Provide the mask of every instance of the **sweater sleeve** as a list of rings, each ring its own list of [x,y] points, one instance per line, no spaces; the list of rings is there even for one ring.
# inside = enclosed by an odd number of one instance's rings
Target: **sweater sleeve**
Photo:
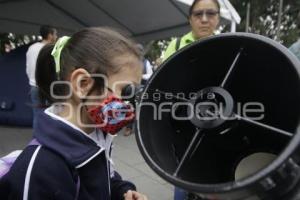
[[[111,200],[123,200],[124,198],[124,194],[129,190],[136,190],[136,188],[134,184],[128,181],[122,180],[122,178],[118,172],[114,171],[114,175],[111,178],[111,182],[110,180],[111,186],[111,191],[112,197],[111,195]]]

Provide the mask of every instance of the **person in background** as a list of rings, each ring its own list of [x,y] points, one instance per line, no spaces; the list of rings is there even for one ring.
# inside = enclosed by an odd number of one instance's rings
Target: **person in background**
[[[194,0],[189,10],[189,17],[188,19],[191,27],[191,31],[183,36],[179,38],[172,40],[165,51],[163,59],[164,61],[168,58],[174,53],[178,50],[193,42],[213,35],[219,24],[220,18],[220,5],[218,0]]]
[[[158,69],[161,64],[162,64],[163,61],[164,60],[160,57],[156,59],[154,64],[153,69],[154,71]]]
[[[141,81],[142,85],[145,85],[152,75],[153,73],[153,67],[148,59],[144,58],[143,65],[144,66],[143,70],[142,83]]]
[[[29,47],[27,52],[26,55],[26,73],[29,80],[30,90],[30,95],[33,108],[33,115],[34,119],[33,121],[33,125],[34,127],[35,118],[37,110],[40,106],[42,104],[39,98],[38,92],[38,88],[36,84],[35,74],[36,70],[36,66],[37,58],[41,49],[47,44],[54,43],[57,39],[57,30],[50,26],[44,25],[40,27],[40,34],[42,37],[42,41],[34,43]]]
[[[148,79],[152,76],[153,72],[153,67],[148,59],[144,57],[143,60],[143,72],[141,84],[144,85],[147,83]],[[140,51],[142,55],[145,55],[144,47],[140,44],[137,45],[137,46]]]
[[[163,59],[164,61],[168,58],[178,50],[194,42],[213,35],[219,24],[220,18],[220,5],[218,0],[194,0],[189,10],[189,17],[188,19],[191,27],[191,31],[180,38],[177,38],[171,41],[166,50]],[[191,198],[189,193],[177,187],[176,186],[174,194],[174,200],[185,200]]]
[[[292,44],[289,48],[289,49],[300,61],[300,38],[299,40]]]

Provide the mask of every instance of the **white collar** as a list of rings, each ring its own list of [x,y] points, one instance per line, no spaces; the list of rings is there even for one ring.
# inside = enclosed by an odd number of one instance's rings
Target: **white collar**
[[[105,150],[106,157],[111,163],[112,161],[110,155],[110,151],[113,140],[117,135],[115,135],[107,134],[105,138],[104,135],[102,131],[98,129],[95,129],[92,133],[88,134],[67,120],[58,115],[58,114],[61,110],[61,107],[57,106],[51,106],[44,111],[44,112],[52,118],[56,120],[58,120],[62,122],[76,130],[83,134],[85,136],[94,141],[101,149],[101,150]]]

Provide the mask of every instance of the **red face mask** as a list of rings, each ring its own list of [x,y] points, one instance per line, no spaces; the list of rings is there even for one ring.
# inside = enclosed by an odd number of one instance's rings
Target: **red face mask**
[[[134,114],[134,110],[132,106],[128,104],[127,104],[119,98],[114,96],[115,95],[109,95],[100,105],[90,109],[88,109],[88,113],[91,119],[97,126],[100,129],[105,132],[113,135],[120,131],[121,129],[133,121],[135,115]]]

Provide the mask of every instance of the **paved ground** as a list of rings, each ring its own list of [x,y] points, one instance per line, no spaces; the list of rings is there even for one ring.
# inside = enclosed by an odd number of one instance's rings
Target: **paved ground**
[[[115,163],[117,171],[123,176],[123,178],[134,182],[137,187],[139,191],[147,195],[149,200],[173,200],[173,186],[167,183],[155,174],[147,165],[141,155],[138,149],[135,139],[134,134],[128,137],[124,137],[121,133],[115,140],[115,144],[113,154],[113,159]],[[18,149],[22,149],[30,139],[32,130],[28,128],[21,128],[5,127],[1,126],[0,129],[0,156],[4,155],[14,150]]]

